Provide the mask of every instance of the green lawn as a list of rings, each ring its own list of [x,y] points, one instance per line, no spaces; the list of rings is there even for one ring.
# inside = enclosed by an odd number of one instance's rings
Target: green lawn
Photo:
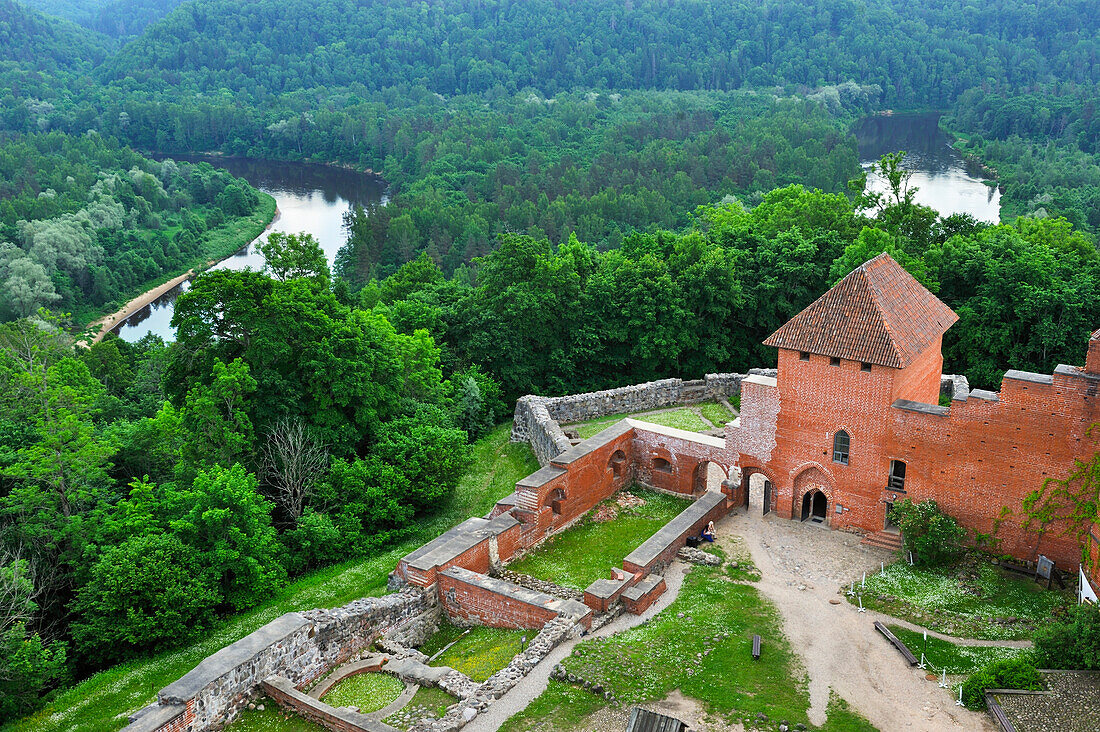
[[[679,407],[666,410],[605,416],[565,426],[576,430],[580,438],[585,439],[593,436],[608,427],[625,418],[633,418],[655,424],[696,432],[704,432],[719,427],[733,419],[733,415],[722,405],[716,402],[708,402],[696,406],[714,425],[707,424],[691,407]]]
[[[787,719],[792,727],[799,722],[808,725],[808,690],[796,656],[782,632],[782,623],[776,608],[750,584],[732,582],[718,569],[695,567],[687,576],[678,598],[666,609],[645,624],[610,637],[583,641],[562,664],[567,671],[610,690],[625,707],[663,699],[675,689],[703,703],[710,713],[732,722],[741,722],[751,728],[761,711],[773,720]],[[601,698],[576,686],[552,680],[544,693],[502,727],[509,732],[525,730],[589,730],[589,716],[607,703]],[[875,729],[834,694],[828,709],[829,720],[822,729],[834,732],[870,732]],[[751,660],[751,635],[760,634],[764,640],[760,661]]]
[[[405,688],[404,683],[395,677],[381,673],[364,673],[348,677],[338,682],[326,692],[321,701],[335,707],[349,706],[358,708],[361,713],[365,714],[379,710],[397,699]]]
[[[975,555],[952,567],[931,569],[911,567],[905,562],[898,562],[886,568],[885,572],[868,578],[862,597],[864,606],[949,635],[990,640],[1007,640],[1029,638],[1036,627],[1049,618],[1055,608],[1072,600],[1071,595],[1063,591],[1048,590],[1026,577],[1003,570],[979,555]],[[994,620],[1016,617],[1020,622],[1005,623]]]
[[[482,682],[506,666],[521,649],[524,636],[529,642],[535,631],[513,630],[484,627],[474,627],[467,630],[444,622],[439,630],[419,650],[431,657],[454,641],[454,644],[430,663],[434,666],[448,666],[466,675],[474,681]]]
[[[408,725],[403,718],[403,712],[415,712],[418,708],[423,711],[431,712],[435,717],[439,718],[445,715],[447,707],[458,702],[457,698],[435,687],[421,686],[406,706],[400,711],[384,719],[385,723],[398,729],[407,729]]]
[[[716,402],[700,404],[699,408],[703,416],[717,427],[722,426],[736,418],[723,404]]]
[[[621,567],[622,559],[689,505],[689,500],[640,489],[629,489],[631,493],[646,500],[644,505],[632,508],[617,507],[618,515],[614,520],[597,521],[590,515],[572,527],[557,535],[509,566],[512,570],[555,582],[564,586],[582,590],[597,579],[609,577],[612,567]],[[615,505],[614,497],[605,503]]]
[[[127,715],[153,701],[158,690],[182,676],[208,655],[241,638],[284,613],[322,607],[337,607],[362,596],[378,596],[386,593],[387,576],[402,556],[469,516],[485,514],[498,499],[513,491],[515,482],[539,468],[528,445],[509,442],[511,423],[499,426],[474,445],[474,462],[451,496],[441,504],[439,513],[419,524],[415,533],[395,547],[361,559],[357,559],[305,575],[278,591],[268,603],[227,619],[201,641],[156,656],[111,667],[58,694],[51,702],[33,716],[5,725],[4,730],[55,732],[99,732],[122,729],[127,723]],[[265,725],[272,715],[265,715]]]
[[[324,728],[319,725],[295,715],[289,715],[278,707],[276,703],[268,698],[260,698],[259,702],[264,704],[264,711],[244,709],[237,720],[228,728],[235,732],[324,732]]]
[[[1016,656],[1027,651],[1020,649],[992,646],[963,646],[929,636],[926,646],[922,633],[910,630],[891,624],[888,628],[919,657],[923,651],[926,655],[926,659],[932,666],[934,671],[938,672],[945,668],[950,675],[967,675],[992,662]]]

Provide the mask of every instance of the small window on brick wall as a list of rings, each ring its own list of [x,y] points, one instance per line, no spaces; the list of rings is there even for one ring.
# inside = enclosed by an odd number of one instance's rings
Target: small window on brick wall
[[[892,460],[891,463],[888,489],[894,491],[905,491],[905,483],[906,463],[899,460]]]
[[[652,465],[654,470],[666,473],[672,473],[672,466],[670,462],[663,458],[657,457],[653,459]]]
[[[801,351],[799,354],[799,361],[810,361],[810,352]]]
[[[845,465],[849,464],[850,437],[846,431],[841,430],[834,434],[833,457],[833,462]]]
[[[861,362],[861,371],[870,373],[872,370],[872,364],[868,362]]]
[[[830,366],[840,366],[841,360],[840,358],[836,357],[830,357]]]

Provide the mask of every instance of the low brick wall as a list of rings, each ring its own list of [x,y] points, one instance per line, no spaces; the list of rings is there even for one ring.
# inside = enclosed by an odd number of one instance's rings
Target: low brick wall
[[[373,721],[366,716],[346,709],[339,709],[311,697],[297,690],[292,682],[282,677],[273,677],[263,681],[261,685],[266,694],[281,707],[304,718],[336,732],[397,732],[394,728],[379,722]]]
[[[442,605],[449,618],[458,624],[472,624],[493,627],[523,629],[538,629],[559,615],[571,617],[587,626],[591,625],[591,610],[581,602],[561,599],[505,581],[457,567],[453,567],[439,573],[438,584]]]
[[[632,587],[622,593],[623,602],[627,612],[634,614],[643,614],[667,589],[664,578],[659,575],[649,575],[641,580]]]
[[[624,559],[623,566],[625,572],[644,575],[658,571],[670,563],[680,548],[685,545],[687,537],[699,534],[709,521],[720,519],[728,511],[726,496],[720,492],[712,491],[705,494],[654,534]]]

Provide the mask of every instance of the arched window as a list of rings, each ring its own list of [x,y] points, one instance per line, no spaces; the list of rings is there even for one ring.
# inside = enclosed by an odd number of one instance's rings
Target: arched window
[[[849,461],[850,439],[849,434],[842,430],[835,433],[834,437],[833,452],[833,461],[840,464],[847,465]]]
[[[667,460],[660,457],[653,458],[652,465],[654,470],[666,473],[672,473],[672,464]]]

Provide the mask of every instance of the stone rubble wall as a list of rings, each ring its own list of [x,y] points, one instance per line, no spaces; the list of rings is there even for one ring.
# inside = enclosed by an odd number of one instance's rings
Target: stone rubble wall
[[[525,396],[517,401],[511,437],[513,442],[530,442],[540,465],[547,465],[555,457],[569,448],[570,444],[559,424],[587,420],[610,415],[633,413],[736,396],[740,394],[740,384],[747,374],[725,373],[721,374],[707,374],[704,379],[687,381],[673,378],[601,391],[557,397]],[[748,373],[774,376],[774,369],[753,369]]]
[[[474,693],[450,708],[442,719],[425,719],[410,727],[409,732],[455,732],[466,725],[491,704],[502,697],[510,690],[554,649],[573,634],[578,634],[583,630],[583,626],[576,624],[574,618],[559,616],[546,623],[534,637],[524,651],[516,655],[508,665],[484,682]]]
[[[340,608],[312,610],[304,613],[288,613],[210,656],[184,676],[158,692],[158,706],[141,712],[123,732],[170,732],[183,716],[187,719],[189,732],[220,729],[229,724],[256,693],[264,681],[273,677],[283,677],[299,688],[314,680],[368,646],[379,636],[394,627],[432,610],[437,601],[434,594],[410,587],[398,593],[376,598],[362,598]],[[155,726],[150,725],[155,709],[178,707],[182,714]]]

